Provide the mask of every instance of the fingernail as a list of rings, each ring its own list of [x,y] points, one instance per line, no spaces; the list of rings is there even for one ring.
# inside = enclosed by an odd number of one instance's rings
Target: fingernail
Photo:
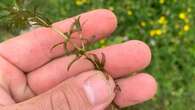
[[[96,72],[98,73],[88,78],[84,84],[84,90],[88,99],[91,103],[92,105],[96,106],[101,105],[108,102],[108,101],[114,97],[114,91],[113,93],[114,87],[114,83],[111,79],[107,80],[104,74],[100,72]]]

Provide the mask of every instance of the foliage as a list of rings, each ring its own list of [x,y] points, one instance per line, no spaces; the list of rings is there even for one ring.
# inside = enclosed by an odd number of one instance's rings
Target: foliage
[[[149,68],[148,67],[145,71],[154,75],[157,80],[159,84],[159,88],[158,93],[155,98],[145,103],[130,107],[126,108],[126,110],[191,110],[195,110],[195,86],[192,84],[195,84],[195,67],[194,69],[195,62],[192,60],[195,59],[195,41],[193,37],[195,36],[194,28],[195,20],[195,0],[125,0],[121,2],[121,0],[52,0],[47,0],[47,2],[44,0],[32,0],[31,7],[39,7],[40,12],[45,16],[50,18],[54,21],[60,20],[68,17],[73,16],[86,11],[99,8],[106,8],[111,10],[117,15],[119,23],[118,24],[118,28],[114,34],[112,38],[102,40],[93,47],[103,47],[107,45],[124,42],[124,41],[134,39],[138,39],[143,41],[147,43],[151,48],[153,56],[152,62]],[[1,40],[7,38],[1,36],[9,36],[16,35],[19,33],[17,29],[13,31],[7,31],[6,25],[6,21],[0,23],[0,36]],[[1,0],[0,6],[1,8],[4,4],[9,5],[13,3],[12,0]],[[40,5],[44,3],[44,6]]]

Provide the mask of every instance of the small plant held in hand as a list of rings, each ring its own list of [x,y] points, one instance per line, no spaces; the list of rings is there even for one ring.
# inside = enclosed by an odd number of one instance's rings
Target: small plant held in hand
[[[89,44],[89,41],[88,40],[83,38],[82,33],[82,29],[81,25],[82,26],[80,22],[80,15],[79,17],[75,19],[75,21],[71,27],[71,28],[72,29],[68,32],[66,33],[72,33],[70,34],[65,34],[69,37],[67,38],[71,38],[71,35],[76,32],[77,33],[79,33],[79,38],[81,41],[81,48],[77,46],[77,45],[72,42],[71,43],[72,45],[75,49],[72,54],[76,54],[76,55],[75,59],[72,60],[68,66],[67,70],[69,71],[74,62],[75,62],[81,58],[83,56],[84,58],[92,63],[94,67],[94,69],[101,71],[105,74],[106,79],[109,80],[109,74],[105,69],[106,57],[104,53],[102,51],[101,56],[101,60],[96,54],[92,53],[87,53],[87,51],[89,51],[85,43],[83,42],[84,40],[88,42]],[[120,108],[114,103],[112,103],[109,108],[112,110],[120,110]],[[116,92],[120,91],[120,87],[116,84],[115,92]],[[66,42],[63,44],[67,44],[67,42]],[[57,46],[55,45],[53,48],[54,48]],[[72,28],[72,27],[74,27],[76,28]],[[94,37],[93,37],[91,38],[96,38]],[[61,45],[59,44],[58,44],[56,45]],[[64,49],[66,49],[65,47]]]
[[[8,12],[8,14],[3,17],[7,17],[8,19],[13,21],[12,24],[14,26],[24,27],[27,26],[39,26],[49,28],[53,30],[55,32],[61,37],[63,38],[63,42],[58,43],[52,46],[50,50],[50,52],[51,52],[60,45],[63,45],[64,49],[64,55],[66,55],[75,54],[76,56],[69,64],[67,68],[67,72],[68,71],[70,70],[72,65],[81,58],[83,58],[91,62],[94,67],[94,69],[101,71],[105,74],[106,79],[109,80],[110,77],[108,72],[105,69],[106,59],[106,55],[102,52],[100,57],[96,54],[92,53],[88,53],[89,49],[90,48],[86,45],[89,44],[89,40],[84,38],[84,37],[82,34],[82,28],[86,21],[85,22],[81,24],[80,20],[82,16],[80,16],[76,17],[74,21],[70,27],[70,29],[67,33],[66,31],[65,33],[56,28],[52,26],[52,24],[49,19],[46,18],[41,16],[37,11],[36,7],[32,10],[28,10],[24,7],[25,1],[26,0],[16,0],[15,5],[11,8],[2,8],[5,9],[3,10]],[[111,106],[112,110],[119,110],[119,108],[113,103]],[[81,42],[81,46],[79,46],[72,40],[77,40]],[[75,49],[71,51],[68,49],[68,45],[72,46]],[[73,34],[77,34],[79,36],[76,38],[72,38]],[[94,38],[96,37],[92,37],[92,41]],[[118,86],[117,86],[116,89],[120,87]]]

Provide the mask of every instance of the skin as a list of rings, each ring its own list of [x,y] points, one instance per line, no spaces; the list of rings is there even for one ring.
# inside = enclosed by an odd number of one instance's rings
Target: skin
[[[0,44],[0,95],[0,103],[3,110],[9,110],[22,109],[34,110],[51,109],[51,106],[39,106],[43,103],[46,104],[53,92],[60,94],[58,91],[62,89],[67,96],[74,96],[73,92],[68,92],[69,88],[73,87],[77,90],[84,81],[97,73],[106,81],[104,77],[104,73],[95,71],[91,63],[83,59],[81,59],[74,63],[68,72],[66,68],[70,62],[74,59],[75,55],[66,56],[62,56],[64,52],[63,46],[59,46],[50,52],[51,47],[57,43],[64,41],[57,33],[48,28],[40,28],[6,41]],[[72,105],[69,105],[67,101],[62,108],[64,110],[76,110],[79,104],[83,103],[85,109],[103,110],[112,102],[113,98],[115,103],[120,107],[124,107],[140,103],[150,99],[154,96],[157,90],[157,84],[154,78],[150,74],[138,72],[150,65],[151,57],[151,52],[149,47],[143,42],[135,40],[133,40],[120,44],[118,44],[95,50],[89,51],[100,56],[102,51],[106,57],[106,63],[105,68],[111,76],[109,80],[110,86],[113,89],[115,85],[112,79],[117,79],[116,82],[120,87],[121,91],[116,93],[112,91],[111,96],[106,96],[107,91],[104,91],[105,87],[101,85],[98,81],[92,80],[93,83],[99,85],[99,96],[105,96],[104,103],[100,104],[101,106],[96,107],[82,100],[81,101],[68,98]],[[115,15],[110,11],[103,9],[99,9],[79,15],[81,16],[81,22],[87,21],[83,27],[83,34],[85,38],[90,40],[91,36],[96,35],[96,41],[109,36],[117,28],[117,20]],[[71,24],[74,20],[74,17],[53,24],[53,26],[59,29],[63,32],[67,32]],[[54,101],[54,106],[54,110],[58,110],[55,107],[62,103],[59,96],[56,96],[58,100]],[[81,96],[86,97],[81,90]],[[129,77],[129,73],[133,73],[135,74]],[[81,44],[78,40],[74,43]],[[69,50],[73,49],[70,45]],[[73,37],[77,37],[76,33]],[[67,107],[72,106],[72,108]]]

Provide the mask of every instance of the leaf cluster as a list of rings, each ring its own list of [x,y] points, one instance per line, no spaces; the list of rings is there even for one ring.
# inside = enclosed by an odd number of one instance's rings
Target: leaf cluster
[[[10,5],[0,5],[0,23],[3,24],[3,22],[6,26],[8,30],[10,29],[19,30],[27,29],[31,27],[33,25],[40,25],[46,27],[48,27],[51,23],[48,19],[42,16],[41,15],[37,10],[37,7],[32,7],[34,8],[30,9],[27,8],[29,3],[27,3],[27,0],[16,0]],[[13,30],[10,30],[11,31]]]

